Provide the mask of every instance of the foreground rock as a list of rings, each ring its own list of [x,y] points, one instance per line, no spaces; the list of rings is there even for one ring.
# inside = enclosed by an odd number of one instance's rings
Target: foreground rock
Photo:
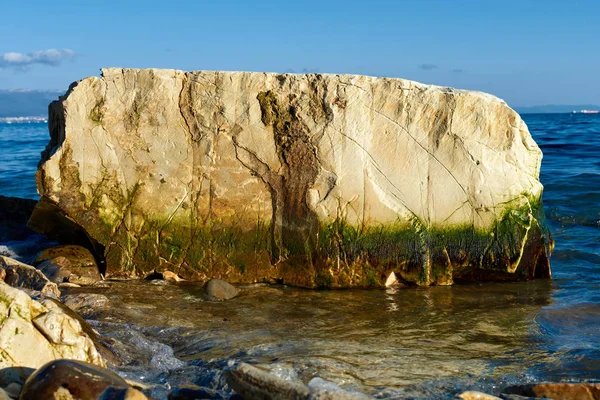
[[[239,290],[232,285],[225,281],[218,279],[211,279],[204,285],[203,290],[206,295],[211,299],[216,300],[227,300],[231,299],[235,297],[239,294]]]
[[[24,292],[0,282],[0,384],[5,385],[11,382],[21,382],[33,371],[49,361],[61,358],[67,358],[90,362],[101,366],[105,366],[103,359],[98,353],[92,341],[83,331],[79,322],[55,307],[50,308],[32,299]]]
[[[600,400],[600,384],[576,383],[539,383],[537,384],[518,385],[509,387],[503,390],[504,393],[535,398],[562,399],[563,400]]]
[[[13,287],[17,287],[41,292],[43,294],[56,296],[57,298],[60,297],[60,292],[56,284],[52,282],[40,271],[31,266],[7,257],[0,256],[0,270],[5,271],[0,274],[5,275],[4,281],[9,285]]]
[[[482,93],[425,85],[405,80],[348,75],[302,75],[232,72],[186,72],[171,70],[103,69],[102,78],[90,77],[72,85],[68,93],[50,106],[50,139],[37,175],[40,199],[29,225],[51,237],[80,241],[106,263],[107,277],[143,277],[154,271],[172,270],[187,279],[221,278],[233,283],[272,281],[308,287],[383,287],[392,271],[402,284],[447,285],[459,280],[511,280],[547,278],[551,275],[548,257],[553,244],[544,220],[539,174],[542,155],[519,115],[498,98]]]
[[[39,369],[27,379],[21,393],[20,400],[59,399],[97,400],[99,399],[124,400],[147,399],[142,393],[132,388],[119,376],[108,370],[89,363],[71,360],[57,360],[48,363]]]

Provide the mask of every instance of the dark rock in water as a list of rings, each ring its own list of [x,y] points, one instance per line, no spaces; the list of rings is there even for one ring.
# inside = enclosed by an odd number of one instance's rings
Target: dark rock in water
[[[108,388],[119,389],[128,389],[129,385],[124,380],[114,373],[108,370],[86,362],[62,359],[49,362],[32,374],[27,380],[21,393],[20,400],[32,400],[62,398],[69,399],[68,395],[75,399],[82,400],[97,400]]]
[[[596,400],[600,399],[600,384],[584,383],[540,383],[536,384],[517,385],[508,387],[503,390],[504,393],[537,398],[562,399],[565,400]]]
[[[64,305],[68,307],[84,318],[89,319],[96,318],[100,313],[108,311],[110,307],[109,298],[101,294],[81,293],[79,294],[75,294],[62,296],[61,299]]]
[[[65,282],[71,274],[71,265],[68,259],[64,257],[60,256],[44,261],[38,265],[37,264],[37,269],[41,271],[50,281],[57,284]]]
[[[191,387],[178,387],[174,389],[170,392],[168,396],[168,400],[185,400],[208,399],[222,400],[225,397],[218,392],[212,389],[201,387],[194,385],[189,386]]]
[[[239,363],[236,367],[225,372],[226,380],[229,385],[241,396],[246,400],[271,399],[310,399],[311,393],[309,388],[301,383],[291,382],[283,379],[275,375],[245,363]]]
[[[239,290],[227,282],[219,279],[211,279],[203,286],[204,293],[212,299],[224,300],[228,300],[235,297],[239,294]]]
[[[95,259],[91,252],[84,247],[75,245],[63,245],[46,249],[35,256],[31,264],[38,267],[47,260],[54,260],[58,257],[62,257],[68,260],[69,264],[69,268],[71,272],[68,279],[69,282],[82,285],[90,285],[102,279]]]
[[[37,201],[28,199],[0,196],[0,242],[15,240],[22,240],[30,236],[36,233],[26,226],[27,222],[31,215],[36,205]]]
[[[97,400],[147,400],[148,398],[141,392],[131,387],[126,389],[121,388],[109,387],[102,394]]]
[[[0,269],[5,270],[6,274],[4,281],[9,285],[13,287],[29,289],[39,291],[44,294],[60,297],[60,292],[56,284],[48,280],[44,274],[31,266],[10,258],[2,256],[0,256]]]

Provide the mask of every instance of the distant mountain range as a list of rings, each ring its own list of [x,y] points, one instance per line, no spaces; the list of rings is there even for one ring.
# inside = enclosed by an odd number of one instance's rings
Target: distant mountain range
[[[53,90],[34,90],[18,89],[16,90],[0,90],[0,118],[29,117],[47,117],[47,108],[49,103],[65,93],[63,91]],[[515,110],[521,114],[544,113],[569,113],[586,109],[600,110],[600,105],[591,105],[546,105],[526,107],[514,107]]]
[[[60,95],[64,94],[64,91],[52,90],[43,91],[39,90],[26,90],[21,89],[17,90],[0,90],[0,118],[21,117],[45,117],[48,113],[48,105],[52,100],[57,100]]]
[[[518,113],[523,114],[533,114],[558,113],[572,113],[573,111],[590,110],[600,110],[600,105],[587,105],[545,105],[525,107],[513,107]]]

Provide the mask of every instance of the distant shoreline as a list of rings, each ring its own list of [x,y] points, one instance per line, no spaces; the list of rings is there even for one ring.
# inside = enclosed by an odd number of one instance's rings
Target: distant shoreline
[[[12,124],[13,123],[46,123],[48,122],[48,118],[44,116],[28,116],[26,117],[0,117],[0,123]]]

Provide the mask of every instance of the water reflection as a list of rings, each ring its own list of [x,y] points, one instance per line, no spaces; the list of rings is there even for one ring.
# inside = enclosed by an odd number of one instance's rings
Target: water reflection
[[[267,366],[280,375],[302,379],[307,382],[315,376],[380,397],[402,395],[434,397],[449,395],[434,387],[441,382],[451,382],[455,390],[482,386],[482,380],[489,382],[486,390],[491,391],[508,376],[521,374],[532,365],[549,356],[546,348],[538,346],[540,338],[536,319],[543,307],[551,304],[553,288],[551,281],[405,289],[382,291],[312,291],[283,287],[247,286],[240,297],[226,302],[207,302],[202,299],[200,286],[194,285],[154,285],[142,282],[112,283],[101,291],[111,299],[111,309],[101,320],[164,329],[146,330],[146,334],[175,349],[175,356],[194,365],[216,363],[232,358]]]

